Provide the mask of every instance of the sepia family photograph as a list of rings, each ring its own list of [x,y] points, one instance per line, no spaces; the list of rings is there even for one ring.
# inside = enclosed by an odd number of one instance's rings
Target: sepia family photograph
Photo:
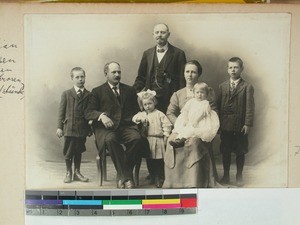
[[[195,13],[191,14],[28,14],[24,16],[25,76],[26,95],[25,108],[26,189],[95,189],[170,188],[251,188],[288,187],[288,94],[291,15],[286,13]]]

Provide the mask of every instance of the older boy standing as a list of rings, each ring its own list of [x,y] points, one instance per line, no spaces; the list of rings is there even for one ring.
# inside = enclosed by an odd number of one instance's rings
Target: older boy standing
[[[236,164],[237,168],[236,181],[238,186],[243,186],[243,179],[242,175],[245,159],[245,155],[248,151],[248,134],[250,129],[253,125],[254,113],[254,90],[253,86],[247,83],[241,76],[243,69],[243,61],[237,57],[233,57],[228,62],[228,72],[230,79],[219,85],[220,91],[217,103],[219,112],[221,137],[220,152],[221,150],[223,163],[224,175],[220,182],[227,185],[230,181],[229,173],[231,162],[231,152],[235,153],[236,157]]]
[[[56,133],[59,138],[64,137],[64,143],[63,152],[65,159],[67,171],[66,176],[64,180],[65,183],[69,183],[73,180],[77,180],[83,182],[87,182],[88,178],[84,177],[80,172],[81,159],[81,155],[86,149],[85,144],[86,138],[90,133],[90,128],[87,122],[84,117],[84,112],[87,107],[90,92],[84,88],[85,80],[85,72],[81,67],[76,67],[71,70],[71,78],[74,85],[71,89],[67,90],[62,93],[61,100],[59,108],[59,112],[57,129]],[[75,168],[73,176],[72,169],[72,163],[73,159]]]

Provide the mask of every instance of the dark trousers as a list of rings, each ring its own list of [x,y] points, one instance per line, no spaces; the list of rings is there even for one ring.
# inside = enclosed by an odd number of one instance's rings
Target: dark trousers
[[[86,142],[86,138],[84,137],[67,137],[69,136],[65,137],[63,150],[63,154],[65,158],[67,170],[70,171],[72,170],[72,163],[73,159],[74,161],[75,170],[80,170],[81,160],[82,156],[82,152],[86,151],[85,142]]]
[[[231,152],[235,153],[236,157],[237,175],[237,177],[241,177],[245,161],[245,155],[248,151],[248,136],[240,132],[236,132],[222,131],[221,134],[221,143],[220,148],[222,155],[224,174],[225,177],[229,177],[229,173],[231,162]]]
[[[156,108],[164,113],[166,113],[168,106],[170,102],[170,98],[165,97],[167,96],[163,96],[161,97],[157,97],[157,103]]]
[[[152,180],[154,180],[156,176],[157,177],[161,180],[165,179],[164,178],[164,163],[163,159],[155,159],[147,158],[147,164],[148,170],[150,174]]]
[[[115,131],[111,131],[106,135],[105,140],[105,146],[109,151],[117,173],[117,179],[123,182],[127,180],[133,180],[133,169],[138,160],[141,158],[144,142],[138,130],[133,128],[124,127],[118,129]],[[121,144],[122,142],[125,147],[125,150]]]
[[[231,162],[231,153],[223,153],[222,158],[223,163],[224,175],[225,177],[229,177],[229,174]],[[244,154],[242,155],[236,155],[236,160],[237,172],[236,176],[237,178],[241,178],[242,176],[243,169],[245,161],[245,156]]]

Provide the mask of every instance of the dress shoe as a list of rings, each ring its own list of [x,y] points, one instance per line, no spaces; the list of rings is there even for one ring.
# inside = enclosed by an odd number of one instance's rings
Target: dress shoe
[[[155,184],[155,179],[152,175],[149,182],[150,185]]]
[[[223,176],[223,177],[219,182],[222,184],[229,184],[230,183],[230,179],[229,176]]]
[[[73,180],[75,181],[88,182],[89,179],[85,177],[81,174],[79,170],[75,170]]]
[[[118,180],[117,183],[117,188],[120,189],[124,189],[125,187],[124,182],[123,184],[122,180]]]
[[[149,174],[146,178],[146,181],[147,179],[150,185],[155,183],[155,181],[154,177]]]
[[[124,181],[125,189],[131,189],[135,187],[133,186],[135,186],[133,181],[131,180],[127,180],[125,183]]]
[[[237,180],[236,183],[237,186],[240,187],[244,186],[245,184],[243,180]]]
[[[241,187],[245,185],[245,183],[244,183],[242,175],[237,175],[236,178],[236,185],[239,187]]]
[[[174,140],[169,141],[170,145],[176,148],[183,147],[185,143],[186,139],[184,138],[179,138],[181,139],[177,138]]]
[[[163,184],[163,180],[158,177],[155,177],[155,185],[157,188],[161,188]]]
[[[72,171],[67,171],[66,176],[64,180],[64,183],[71,183],[72,181]]]

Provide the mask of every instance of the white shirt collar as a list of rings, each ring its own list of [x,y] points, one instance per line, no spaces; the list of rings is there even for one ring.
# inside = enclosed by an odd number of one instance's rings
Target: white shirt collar
[[[119,88],[119,82],[117,85],[113,85],[108,82],[107,82],[109,85],[111,89],[115,86],[117,87],[118,90]]]
[[[74,88],[77,94],[80,89],[83,93],[84,90],[84,86],[83,88],[80,88],[74,85]]]
[[[162,49],[166,50],[162,53],[165,53],[168,49],[168,41],[167,44],[165,46],[161,47],[156,46],[156,50],[158,49]],[[162,54],[161,52],[160,54]]]
[[[240,78],[236,80],[232,80],[230,77],[230,84],[235,83],[235,86],[237,86],[241,79],[242,78]]]

